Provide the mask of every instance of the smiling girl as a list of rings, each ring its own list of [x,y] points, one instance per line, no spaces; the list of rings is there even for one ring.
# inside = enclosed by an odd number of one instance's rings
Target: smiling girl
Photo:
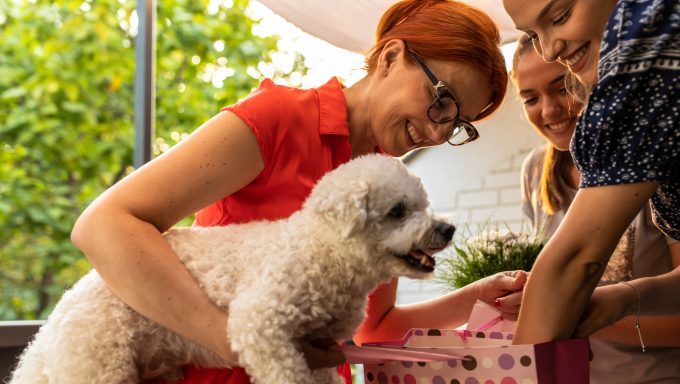
[[[566,216],[536,262],[524,296],[515,339],[516,343],[537,342],[586,334],[613,323],[626,315],[647,314],[680,314],[680,302],[677,298],[680,282],[678,269],[660,278],[646,278],[629,283],[600,288],[591,301],[591,296],[617,243],[633,218],[650,199],[655,224],[669,237],[680,240],[680,85],[680,58],[677,53],[680,42],[680,3],[676,0],[635,1],[626,0],[504,0],[504,5],[517,27],[529,36],[546,62],[560,61],[586,87],[587,104],[578,122],[571,146],[576,165],[581,172],[580,188]],[[590,300],[586,318],[581,318]],[[580,319],[583,324],[576,333]]]
[[[526,158],[522,166],[522,209],[537,234],[549,238],[554,234],[569,208],[577,191],[580,175],[568,150],[582,105],[567,92],[565,85],[566,68],[557,62],[547,63],[534,50],[529,39],[521,38],[514,56],[511,75],[523,105],[525,115],[534,129],[547,143],[533,150]],[[645,353],[640,350],[638,336],[630,321],[638,321],[635,317],[619,321],[592,335],[590,342],[593,358],[590,364],[590,381],[594,384],[634,384],[675,382],[680,381],[680,348],[675,347],[680,341],[680,317],[662,316],[658,317],[641,317],[640,321],[645,330],[645,344],[650,347]],[[635,217],[619,241],[600,282],[602,286],[626,280],[633,284],[636,279],[663,274],[680,265],[680,244],[665,237],[652,222],[650,209],[647,204]]]

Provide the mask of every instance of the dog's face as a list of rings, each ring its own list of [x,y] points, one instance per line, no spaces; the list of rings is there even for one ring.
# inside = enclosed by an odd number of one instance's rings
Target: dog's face
[[[435,218],[430,209],[427,195],[418,177],[413,174],[397,159],[379,155],[369,155],[352,160],[326,175],[315,187],[304,207],[319,214],[336,230],[338,238],[358,238],[371,249],[369,259],[364,261],[373,267],[377,264],[395,276],[406,276],[414,278],[427,278],[434,271],[435,261],[432,255],[446,247],[450,242],[454,232],[453,226]]]

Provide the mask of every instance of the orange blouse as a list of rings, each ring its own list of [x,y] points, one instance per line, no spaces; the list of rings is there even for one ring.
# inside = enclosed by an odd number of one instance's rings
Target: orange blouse
[[[272,220],[287,217],[300,208],[318,179],[328,172],[350,159],[350,150],[346,103],[341,84],[334,78],[321,87],[305,90],[276,85],[269,79],[264,80],[258,89],[241,101],[224,109],[234,113],[250,126],[256,136],[264,162],[264,169],[253,181],[240,190],[197,212],[195,226],[217,226],[265,219]],[[241,368],[230,369],[206,369],[190,366],[184,369],[184,384],[247,384],[250,380]],[[337,368],[348,384],[352,382],[348,364]]]

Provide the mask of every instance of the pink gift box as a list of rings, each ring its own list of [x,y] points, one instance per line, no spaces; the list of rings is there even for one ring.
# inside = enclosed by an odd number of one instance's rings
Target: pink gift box
[[[516,321],[505,319],[497,308],[485,303],[481,301],[477,301],[474,305],[467,323],[464,329],[474,330],[475,331],[497,331],[509,333],[513,333],[516,325]]]
[[[587,339],[571,339],[537,344],[511,345],[515,322],[503,318],[500,311],[494,307],[479,301],[474,307],[465,329],[412,329],[400,340],[364,344],[360,347],[354,346],[343,347],[348,362],[364,364],[365,383],[370,384],[578,384],[589,383],[589,345]]]
[[[494,331],[443,330],[435,329],[412,329],[402,340],[383,343],[372,343],[368,346],[376,353],[375,349],[384,348],[383,354],[374,354],[364,367],[365,383],[370,384],[504,384],[580,384],[589,382],[589,347],[587,339],[570,339],[538,344],[511,345],[512,334]],[[395,350],[408,351],[412,353],[407,360],[395,354]],[[418,351],[423,354],[420,362],[417,355]],[[381,356],[385,362],[375,363]],[[353,361],[351,352],[347,358]]]

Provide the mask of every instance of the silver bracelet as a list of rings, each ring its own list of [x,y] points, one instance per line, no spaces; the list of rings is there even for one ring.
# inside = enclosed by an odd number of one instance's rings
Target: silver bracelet
[[[641,295],[638,289],[632,284],[626,281],[619,281],[622,283],[632,288],[636,295],[638,300],[637,313],[637,322],[629,320],[624,318],[624,320],[628,321],[634,324],[637,330],[640,342],[642,348],[642,352],[645,352],[646,350],[642,337],[641,332],[640,318],[641,304]]]

